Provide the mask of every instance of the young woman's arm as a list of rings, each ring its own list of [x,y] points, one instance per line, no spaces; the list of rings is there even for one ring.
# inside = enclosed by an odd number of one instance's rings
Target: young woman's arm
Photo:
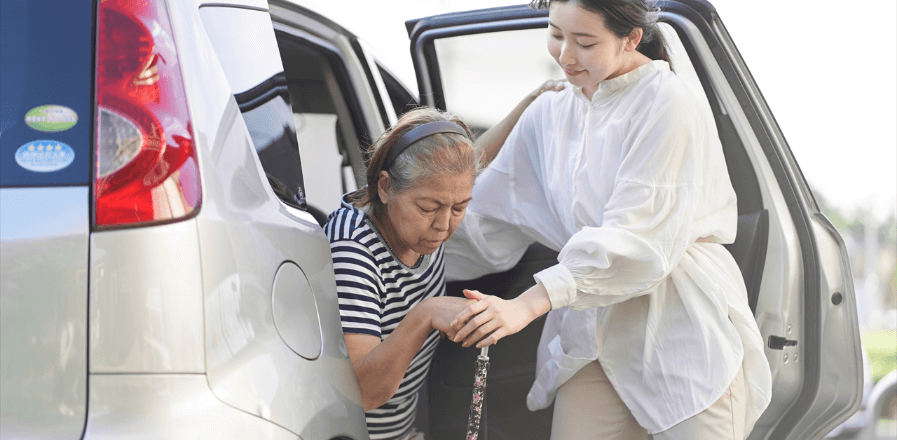
[[[535,90],[526,96],[505,118],[482,134],[477,140],[477,145],[483,152],[481,159],[483,166],[487,166],[496,156],[513,128],[526,108],[542,93],[549,90],[558,91],[562,90],[565,85],[565,81],[559,80],[548,80]]]
[[[384,341],[374,335],[346,333],[344,336],[349,354],[361,392],[362,400],[365,411],[376,408],[384,404],[396,393],[409,366],[433,329],[445,332],[452,338],[454,334],[449,322],[453,317],[474,300],[454,297],[437,297],[425,300],[411,310],[402,320],[397,328]]]
[[[466,297],[477,301],[466,308],[453,319],[452,326],[459,329],[454,336],[449,336],[454,342],[462,342],[464,348],[476,342],[476,347],[481,348],[494,344],[501,338],[519,332],[537,318],[551,310],[551,303],[547,292],[543,285],[538,283],[514,299],[506,300],[495,296],[485,295],[477,291],[463,290]]]
[[[467,296],[483,300],[459,314],[453,325],[457,331],[453,340],[480,347],[494,343],[500,338],[517,332],[534,319],[532,307],[524,307],[528,302],[517,300],[540,298],[536,312],[545,312],[545,298],[549,309],[566,307],[581,310],[593,307],[604,307],[649,293],[671,273],[696,239],[708,233],[734,237],[735,199],[726,174],[706,174],[705,170],[718,170],[723,161],[719,140],[711,126],[713,120],[677,88],[633,121],[636,132],[629,136],[622,150],[627,152],[616,175],[612,193],[605,205],[601,226],[584,226],[570,237],[559,252],[558,264],[535,275],[538,283],[518,299],[507,301],[485,295]],[[696,222],[695,218],[705,218],[710,209],[715,210],[714,221]],[[527,183],[517,178],[518,186]],[[592,169],[585,172],[597,173],[601,170]],[[533,196],[517,194],[523,198]]]

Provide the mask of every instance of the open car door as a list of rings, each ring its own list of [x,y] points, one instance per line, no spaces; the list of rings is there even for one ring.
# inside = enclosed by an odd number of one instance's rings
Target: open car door
[[[763,337],[773,379],[773,400],[754,428],[751,439],[819,439],[860,408],[862,384],[862,369],[855,297],[845,245],[829,221],[821,213],[770,110],[713,6],[702,0],[661,1],[660,28],[665,37],[675,71],[715,116],[732,183],[738,196],[739,227],[736,242],[727,246],[742,270],[748,290],[749,301]],[[440,15],[406,22],[422,103],[457,113],[477,134],[499,121],[527,94],[547,79],[564,77],[545,49],[547,14],[522,5]],[[490,349],[491,363],[483,428],[490,439],[550,438],[552,408],[530,413],[526,407],[526,396],[535,376],[536,348],[545,318]],[[443,342],[437,352],[427,386],[429,434],[437,439],[461,438],[465,431],[477,350]],[[463,287],[506,298],[514,298],[533,284],[532,274],[556,263],[557,251],[535,244],[513,270],[447,286],[450,295],[460,296]]]

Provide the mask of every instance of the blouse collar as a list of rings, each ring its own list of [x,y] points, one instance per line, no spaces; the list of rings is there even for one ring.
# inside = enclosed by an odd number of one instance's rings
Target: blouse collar
[[[607,79],[600,82],[596,91],[593,95],[591,100],[592,104],[606,97],[635,83],[640,79],[654,72],[670,70],[669,64],[665,61],[661,60],[653,60],[631,71],[612,79]],[[574,93],[583,99],[588,100],[582,90],[581,85],[574,87]]]

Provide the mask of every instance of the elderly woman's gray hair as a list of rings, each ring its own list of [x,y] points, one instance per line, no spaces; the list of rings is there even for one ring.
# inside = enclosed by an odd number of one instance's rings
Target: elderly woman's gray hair
[[[466,124],[453,114],[428,107],[421,107],[403,114],[394,126],[385,132],[373,143],[368,151],[370,159],[366,172],[367,187],[357,191],[349,199],[363,206],[370,205],[375,211],[383,206],[377,191],[381,171],[386,171],[390,178],[390,194],[399,194],[436,176],[447,176],[468,173],[475,178],[482,170],[480,153],[474,144],[472,135]],[[389,150],[397,140],[414,128],[430,122],[451,121],[462,127],[467,134],[466,136],[456,133],[440,133],[428,136],[413,143],[399,155],[387,169],[383,169],[385,159]]]

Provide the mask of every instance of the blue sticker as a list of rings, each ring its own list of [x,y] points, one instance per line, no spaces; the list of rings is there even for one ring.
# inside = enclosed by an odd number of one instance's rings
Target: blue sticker
[[[33,141],[21,146],[15,153],[16,162],[23,168],[30,171],[39,172],[52,172],[60,170],[68,166],[73,162],[75,155],[74,150],[66,144],[58,141],[48,140],[40,140],[38,141]]]

